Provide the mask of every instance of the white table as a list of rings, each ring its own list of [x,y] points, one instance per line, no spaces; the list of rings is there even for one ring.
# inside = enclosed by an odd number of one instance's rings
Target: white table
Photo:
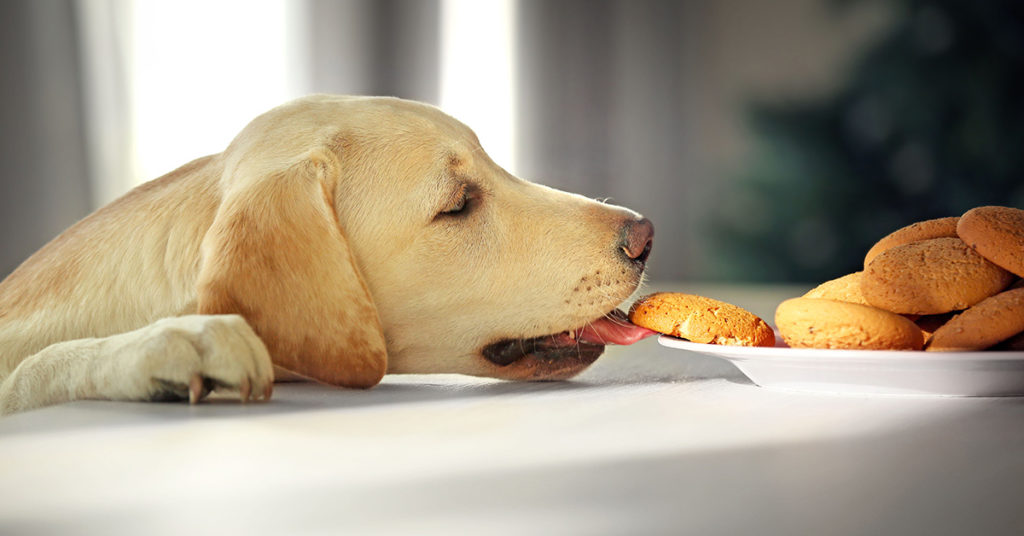
[[[91,534],[414,534],[437,533],[512,534],[1024,534],[1024,399],[871,398],[781,393],[755,387],[725,361],[662,347],[652,338],[628,348],[612,348],[576,381],[559,383],[510,383],[453,376],[393,376],[366,393],[306,384],[279,385],[272,403],[241,405],[221,400],[199,405],[80,402],[0,419],[0,534],[46,533]],[[743,305],[770,320],[775,303],[803,289],[673,285]]]

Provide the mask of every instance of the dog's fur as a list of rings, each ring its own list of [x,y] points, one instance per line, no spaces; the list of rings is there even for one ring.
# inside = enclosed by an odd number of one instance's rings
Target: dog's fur
[[[597,355],[574,359],[537,355],[500,365],[481,357],[482,348],[495,341],[530,338],[577,328],[609,312],[638,288],[644,261],[624,253],[624,236],[639,217],[634,212],[517,179],[490,161],[469,129],[431,106],[390,98],[312,96],[279,107],[253,120],[223,153],[199,159],[136,189],[76,224],[33,255],[0,285],[0,410],[5,413],[76,399],[197,399],[218,386],[240,390],[242,399],[270,397],[275,367],[335,385],[366,388],[376,384],[385,373],[451,372],[514,379],[560,379],[582,371]]]

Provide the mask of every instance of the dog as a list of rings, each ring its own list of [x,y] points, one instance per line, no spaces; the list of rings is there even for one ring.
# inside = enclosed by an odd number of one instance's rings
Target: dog
[[[351,388],[371,388],[387,373],[457,373],[517,380],[559,380],[573,377],[597,359],[607,343],[629,344],[650,333],[627,322],[615,309],[640,286],[653,239],[653,224],[633,211],[518,179],[490,161],[472,130],[432,106],[394,98],[315,95],[288,102],[252,120],[222,153],[201,158],[135,189],[69,228],[25,261],[0,284],[0,411],[5,414],[79,399],[198,401],[214,390],[237,392],[241,401],[270,399],[276,373]]]

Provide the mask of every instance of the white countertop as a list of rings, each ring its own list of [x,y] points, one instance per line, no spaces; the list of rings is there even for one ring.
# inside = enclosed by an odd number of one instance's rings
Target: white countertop
[[[755,387],[728,362],[661,346],[650,338],[632,347],[614,347],[575,381],[556,383],[513,383],[454,376],[390,376],[371,391],[347,391],[309,384],[278,385],[272,403],[241,405],[221,400],[199,405],[81,402],[0,418],[0,533],[140,534],[203,533],[250,534],[367,533],[606,534],[1022,534],[1024,524],[1024,398],[882,398],[781,393]],[[777,302],[796,293],[796,289],[697,285],[653,287],[687,289],[744,306],[769,319]]]

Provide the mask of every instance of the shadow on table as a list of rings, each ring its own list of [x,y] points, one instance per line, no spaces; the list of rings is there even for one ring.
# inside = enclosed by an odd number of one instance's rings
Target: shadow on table
[[[241,404],[228,393],[214,395],[194,407],[179,402],[157,403],[94,401],[80,401],[0,418],[0,434],[53,432],[97,426],[145,425],[196,420],[245,418],[323,410],[361,409],[377,406],[440,402],[471,398],[519,397],[580,391],[616,390],[626,386],[667,384],[696,384],[711,381],[727,381],[736,385],[754,386],[731,363],[717,358],[665,348],[655,344],[637,345],[608,352],[591,367],[572,380],[555,382],[515,382],[455,375],[389,375],[376,387],[366,390],[345,389],[312,383],[288,383],[276,385],[274,398],[269,402]]]
[[[562,393],[592,391],[596,393],[642,384],[707,382],[709,378],[663,377],[632,378],[616,382],[595,383],[584,379],[558,382],[513,382],[444,375],[442,379],[429,374],[415,377],[404,377],[397,381],[387,379],[370,390],[345,389],[312,383],[292,383],[276,385],[273,399],[268,402],[251,402],[244,405],[228,394],[214,395],[194,406],[179,402],[136,402],[80,401],[31,411],[0,418],[0,436],[22,433],[52,433],[94,427],[162,425],[187,421],[231,420],[322,411],[357,410],[388,405],[440,403],[471,398],[534,397]]]

